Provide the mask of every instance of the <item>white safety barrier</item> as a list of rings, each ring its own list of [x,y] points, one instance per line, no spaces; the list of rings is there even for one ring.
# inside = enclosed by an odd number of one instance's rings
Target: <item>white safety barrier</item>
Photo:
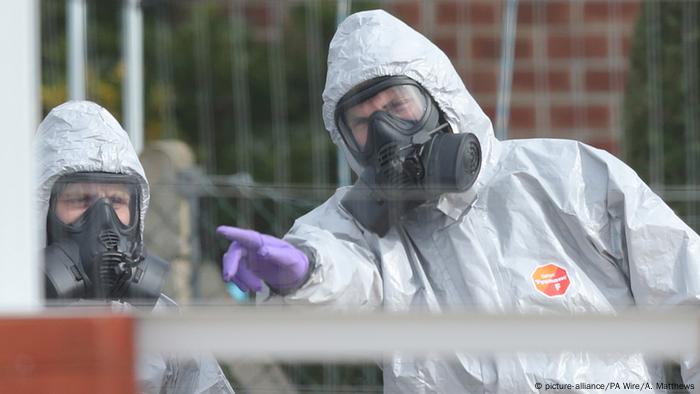
[[[0,177],[3,183],[3,191],[0,200],[0,217],[4,223],[0,226],[0,246],[2,253],[0,264],[0,312],[30,310],[38,307],[41,301],[41,271],[38,259],[34,182],[34,160],[31,149],[31,140],[40,118],[39,81],[39,8],[36,0],[12,1],[3,2],[3,10],[0,14],[0,51],[3,55],[0,66],[0,131],[2,138],[0,145]]]
[[[387,353],[398,351],[414,354],[440,355],[459,351],[476,354],[489,354],[515,352],[556,352],[564,350],[602,352],[643,352],[650,355],[673,357],[683,354],[700,352],[700,311],[696,309],[673,310],[662,312],[627,312],[616,315],[585,314],[574,316],[542,315],[494,315],[472,312],[451,312],[439,314],[418,312],[406,313],[332,313],[296,308],[188,308],[180,314],[155,314],[142,316],[137,326],[138,351],[172,352],[184,354],[202,351],[211,353],[220,358],[257,357],[296,360],[347,360],[376,359]]]

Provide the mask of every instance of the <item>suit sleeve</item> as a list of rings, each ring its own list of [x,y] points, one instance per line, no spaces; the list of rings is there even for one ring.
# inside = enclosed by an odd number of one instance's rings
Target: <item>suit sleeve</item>
[[[348,213],[337,203],[338,199],[335,195],[324,204],[303,217],[297,220],[284,239],[303,251],[308,256],[313,267],[309,278],[301,288],[282,297],[274,297],[286,304],[302,304],[325,305],[335,308],[350,308],[354,310],[373,310],[383,303],[383,284],[377,259],[365,241],[362,231],[354,222]]]
[[[608,175],[607,202],[607,211],[613,231],[609,231],[609,244],[622,259],[628,272],[631,290],[637,306],[641,309],[656,309],[667,306],[700,306],[700,237],[676,215],[674,211],[640,179],[635,172],[623,163],[611,156],[607,161]],[[693,383],[696,388],[700,388],[700,367],[696,354],[681,361],[681,373],[686,384]]]

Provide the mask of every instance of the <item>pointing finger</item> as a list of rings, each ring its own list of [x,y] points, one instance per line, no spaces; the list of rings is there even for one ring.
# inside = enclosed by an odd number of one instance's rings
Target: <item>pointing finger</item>
[[[216,231],[230,241],[237,241],[244,247],[249,249],[256,250],[262,246],[263,242],[261,234],[253,230],[242,229],[229,226],[219,226]]]

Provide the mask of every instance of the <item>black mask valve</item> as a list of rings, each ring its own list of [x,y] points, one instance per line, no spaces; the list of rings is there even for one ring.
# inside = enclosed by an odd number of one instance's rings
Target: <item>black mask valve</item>
[[[99,234],[98,238],[100,242],[105,247],[106,251],[99,254],[97,258],[97,274],[94,282],[98,284],[95,288],[99,294],[96,294],[97,298],[102,299],[121,299],[127,291],[132,274],[133,269],[138,263],[122,252],[118,251],[119,236],[114,231],[108,230],[104,230]]]

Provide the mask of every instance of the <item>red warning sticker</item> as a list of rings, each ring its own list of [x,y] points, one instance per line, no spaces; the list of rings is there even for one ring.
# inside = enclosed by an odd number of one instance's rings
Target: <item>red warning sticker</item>
[[[559,296],[565,294],[570,284],[570,280],[567,272],[565,269],[554,264],[546,264],[548,265],[539,266],[533,271],[532,278],[535,288],[542,293],[550,297]]]

